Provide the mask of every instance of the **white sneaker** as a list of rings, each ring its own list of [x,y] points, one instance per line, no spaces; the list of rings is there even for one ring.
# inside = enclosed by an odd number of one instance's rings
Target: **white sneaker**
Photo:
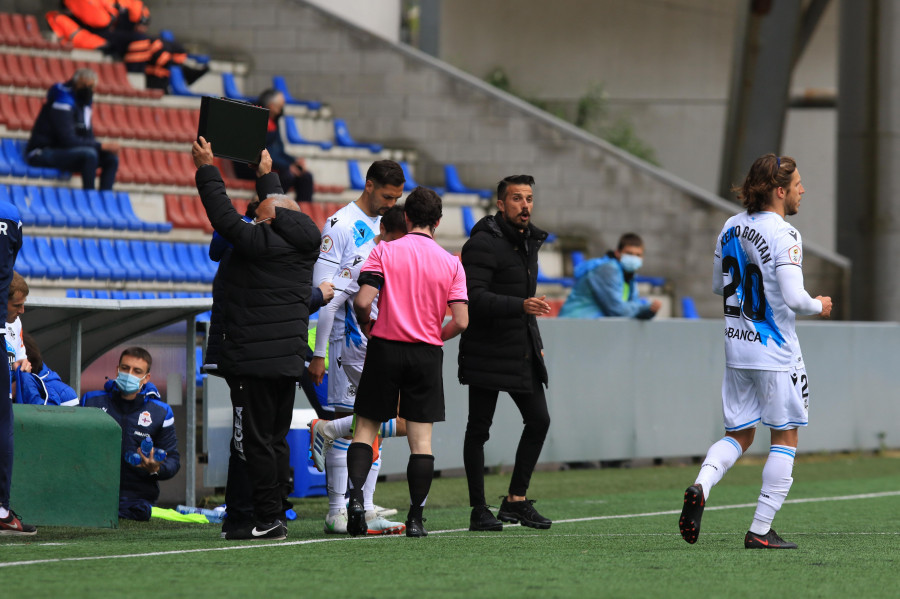
[[[324,532],[328,534],[347,534],[348,515],[347,510],[342,508],[337,514],[330,514],[326,516],[324,527]]]
[[[325,428],[328,421],[319,419],[314,419],[307,424],[310,431],[310,454],[315,466],[319,472],[325,472],[325,455],[333,445],[334,439],[327,434]]]
[[[378,505],[374,505],[374,510],[378,517],[379,516],[385,518],[396,515],[399,510],[391,508],[386,508]]]
[[[406,527],[403,523],[390,521],[383,517],[378,515],[376,511],[366,511],[367,535],[373,536],[382,535],[399,535],[405,533]]]

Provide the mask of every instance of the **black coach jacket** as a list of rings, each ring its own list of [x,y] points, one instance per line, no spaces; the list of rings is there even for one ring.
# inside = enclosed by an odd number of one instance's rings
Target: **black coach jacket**
[[[513,228],[498,214],[482,218],[473,228],[471,236],[462,249],[461,260],[466,273],[468,295],[469,326],[462,334],[458,359],[460,383],[508,392],[532,392],[533,376],[537,373],[544,385],[549,381],[541,352],[543,345],[535,316],[525,314],[523,300],[535,296],[538,264],[538,251],[549,234],[530,223],[524,234]]]
[[[211,224],[233,247],[227,260],[221,263],[215,280],[214,309],[221,316],[221,328],[216,357],[210,356],[223,374],[266,378],[282,376],[300,377],[304,368],[313,266],[319,254],[320,231],[307,214],[276,207],[276,218],[269,224],[254,225],[245,221],[233,207],[218,169],[213,166],[204,166],[196,172],[196,184]],[[263,199],[270,193],[282,193],[277,174],[271,172],[257,180],[257,191]]]

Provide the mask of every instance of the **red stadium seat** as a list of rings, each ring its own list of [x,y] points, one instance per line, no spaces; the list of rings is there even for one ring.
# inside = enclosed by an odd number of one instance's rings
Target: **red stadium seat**
[[[192,223],[194,228],[200,228],[207,232],[211,233],[213,229],[210,223],[198,196],[184,195],[181,198],[182,209],[188,221]]]
[[[321,231],[325,224],[327,217],[323,203],[313,202],[305,203],[305,202],[300,205],[301,211],[307,214]]]
[[[71,76],[71,70],[66,63],[69,63],[68,59],[61,59],[57,57],[45,57],[45,64],[48,72],[49,72],[54,83],[65,81]]]
[[[105,103],[97,102],[93,104],[92,127],[96,135],[100,137],[121,137],[116,125],[112,114],[111,105]]]
[[[5,86],[9,86],[13,85],[13,77],[12,72],[8,65],[7,61],[15,55],[5,54],[0,54],[0,85]]]
[[[159,175],[154,172],[152,153],[148,148],[136,148],[134,156],[135,162],[133,163],[135,182],[147,184],[145,183],[160,184]]]
[[[215,230],[210,222],[205,209],[199,196],[184,196],[189,199],[193,204],[195,212],[205,232],[211,233]]]
[[[33,73],[35,80],[39,82],[40,87],[44,88],[48,88],[58,81],[48,68],[48,62],[45,57],[37,56],[32,57]]]
[[[23,37],[31,42],[35,48],[48,49],[52,48],[56,50],[60,48],[59,44],[50,41],[44,38],[40,30],[36,16],[32,14],[22,15]],[[15,19],[13,21],[15,25]]]
[[[0,13],[0,45],[13,46],[17,45],[18,36],[13,27],[12,22],[12,15],[8,13]]]
[[[134,147],[122,146],[119,152],[119,167],[117,173],[117,181],[124,183],[133,183],[137,182],[137,174],[135,171],[135,164],[137,159],[136,150]]]
[[[21,67],[21,55],[9,54],[6,57],[6,66],[8,70],[7,76],[8,76],[13,86],[20,87],[29,87],[31,83]]]
[[[97,89],[98,93],[125,96],[132,95],[132,87],[127,83],[127,79],[123,82],[116,65],[124,67],[121,63],[102,62],[100,63],[95,63],[94,69],[98,72],[98,80]]]
[[[171,222],[174,228],[193,228],[193,223],[190,222],[184,213],[179,196],[167,193],[164,197],[166,212],[166,219]]]
[[[239,199],[232,199],[232,203],[236,211],[242,216],[246,214],[246,211],[249,204],[249,200]]]

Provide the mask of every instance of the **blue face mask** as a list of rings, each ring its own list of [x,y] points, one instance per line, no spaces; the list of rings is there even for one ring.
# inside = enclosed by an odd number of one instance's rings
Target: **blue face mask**
[[[129,373],[119,372],[116,379],[116,384],[123,394],[128,395],[138,392],[141,387],[141,378],[138,377]]]
[[[628,254],[623,254],[620,259],[620,262],[624,271],[629,272],[634,272],[641,268],[643,262],[642,258],[634,255]]]

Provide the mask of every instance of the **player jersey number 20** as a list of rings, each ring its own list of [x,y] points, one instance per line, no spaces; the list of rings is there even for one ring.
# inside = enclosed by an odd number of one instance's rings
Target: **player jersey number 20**
[[[731,276],[731,282],[723,287],[724,313],[726,317],[738,317],[742,314],[747,319],[754,322],[762,322],[765,318],[767,305],[764,290],[763,275],[759,266],[751,262],[747,262],[742,273],[740,264],[736,256],[726,255],[722,258],[723,274]]]

